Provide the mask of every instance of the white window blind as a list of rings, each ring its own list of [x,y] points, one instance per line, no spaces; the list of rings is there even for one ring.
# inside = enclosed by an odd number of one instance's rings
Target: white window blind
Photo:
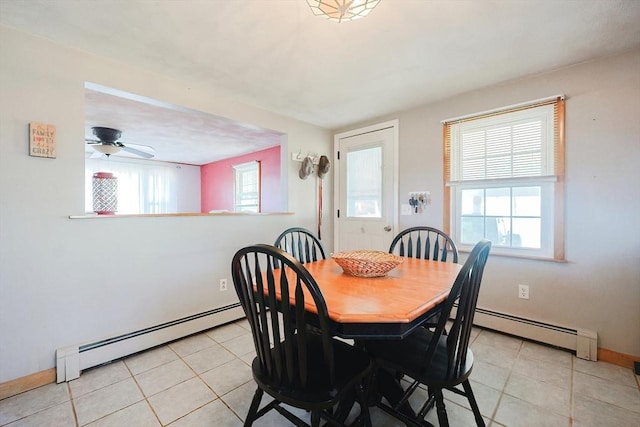
[[[554,105],[544,105],[539,107],[504,114],[484,119],[466,121],[450,125],[451,145],[451,170],[450,183],[484,180],[506,179],[550,176],[554,176]]]

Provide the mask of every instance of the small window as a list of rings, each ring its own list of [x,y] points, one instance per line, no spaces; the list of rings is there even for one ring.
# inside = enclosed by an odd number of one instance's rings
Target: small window
[[[347,179],[347,216],[350,218],[381,218],[382,214],[381,206],[382,202],[382,147],[378,146],[376,147],[369,147],[348,152],[346,158],[348,174]]]
[[[235,185],[234,210],[237,212],[260,212],[260,202],[261,198],[260,189],[260,162],[254,161],[233,166],[235,173]]]
[[[481,239],[489,239],[493,242],[492,253],[537,258],[564,259],[562,212],[564,161],[564,103],[563,96],[514,108],[444,121],[444,144],[445,198],[448,202],[445,208],[445,216],[450,227],[449,232],[461,250],[470,249]]]

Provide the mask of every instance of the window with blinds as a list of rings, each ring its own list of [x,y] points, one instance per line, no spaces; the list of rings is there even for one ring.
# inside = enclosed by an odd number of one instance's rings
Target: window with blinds
[[[493,243],[492,252],[518,256],[564,259],[562,214],[564,155],[564,97],[554,98],[443,122],[444,130],[445,217],[450,225],[449,232],[461,249],[470,248],[480,239],[490,239]]]

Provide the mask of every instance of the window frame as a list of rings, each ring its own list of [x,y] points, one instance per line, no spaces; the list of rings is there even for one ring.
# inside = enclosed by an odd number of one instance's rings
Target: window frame
[[[251,161],[231,166],[234,168],[234,188],[233,190],[234,198],[233,202],[234,212],[248,212],[261,213],[261,161]],[[249,172],[255,172],[256,176],[256,182],[257,190],[254,192],[245,192],[241,191],[241,185],[242,175]],[[256,204],[246,205],[237,204],[243,197],[241,196],[246,193],[249,194],[257,193],[256,197]],[[256,210],[247,210],[251,207],[255,207]]]
[[[545,260],[564,261],[564,161],[565,149],[564,132],[565,98],[562,94],[544,99],[442,121],[443,131],[444,230],[452,237],[461,252],[470,251],[474,245],[461,242],[461,232],[462,216],[461,195],[463,190],[470,189],[529,187],[541,187],[541,249],[534,249],[493,245],[492,254]],[[530,176],[484,179],[462,180],[460,176],[461,169],[454,162],[460,162],[462,155],[456,156],[456,151],[462,154],[462,148],[453,144],[461,144],[453,134],[458,126],[463,129],[462,123],[473,122],[472,128],[477,128],[479,123],[485,122],[485,128],[500,122],[502,116],[519,117],[522,111],[548,106],[550,104],[553,111],[550,133],[546,135],[553,138],[547,145],[551,151],[545,154],[543,149],[541,154],[549,167],[540,171],[540,175]],[[510,210],[510,220],[517,219]],[[492,217],[483,213],[482,218]],[[515,122],[508,117],[506,121]]]

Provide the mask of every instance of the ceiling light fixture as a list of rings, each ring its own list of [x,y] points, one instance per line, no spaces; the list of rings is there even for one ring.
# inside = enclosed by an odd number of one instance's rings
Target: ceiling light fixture
[[[341,22],[344,20],[354,20],[362,18],[368,15],[371,11],[381,0],[306,0],[315,15],[324,15],[330,20],[336,22]]]
[[[91,146],[97,151],[108,156],[117,153],[122,150],[122,147],[114,144],[97,144]]]

